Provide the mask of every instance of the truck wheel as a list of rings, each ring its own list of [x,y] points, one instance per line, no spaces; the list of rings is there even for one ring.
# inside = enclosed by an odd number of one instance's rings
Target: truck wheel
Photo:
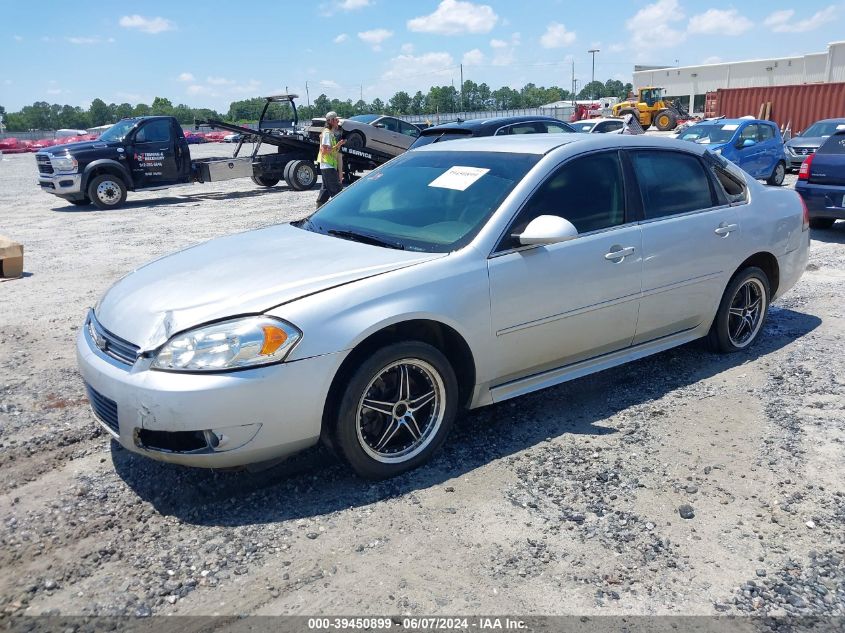
[[[669,131],[677,127],[677,117],[674,112],[667,110],[663,110],[658,113],[654,119],[654,123],[658,130],[663,131]]]
[[[93,204],[99,209],[112,209],[117,208],[125,202],[127,194],[127,189],[121,178],[110,174],[103,174],[92,179],[88,186],[88,196]]]
[[[358,131],[351,131],[347,137],[345,146],[350,149],[360,150],[364,149],[366,144],[365,139],[362,133]]]
[[[285,170],[285,179],[288,185],[293,189],[297,191],[302,191],[310,189],[316,184],[318,173],[313,161],[307,160],[296,160],[290,162]]]
[[[268,187],[273,187],[280,181],[280,177],[276,177],[261,175],[252,175],[251,178],[254,183],[259,186]]]

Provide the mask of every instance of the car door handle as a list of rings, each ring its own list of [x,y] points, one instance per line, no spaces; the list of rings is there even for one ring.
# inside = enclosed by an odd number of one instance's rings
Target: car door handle
[[[635,247],[630,246],[628,247],[620,247],[616,250],[612,250],[604,255],[604,258],[609,261],[617,262],[621,262],[625,257],[632,255],[635,251]]]
[[[738,229],[738,224],[729,224],[721,223],[713,232],[718,235],[723,237],[727,237],[730,233]]]

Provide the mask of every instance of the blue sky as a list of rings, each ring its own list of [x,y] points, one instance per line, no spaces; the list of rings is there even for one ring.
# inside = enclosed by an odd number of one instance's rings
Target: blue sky
[[[199,3],[150,1],[131,3],[50,0],[33,3],[5,3],[0,38],[0,104],[12,111],[37,100],[86,106],[97,96],[108,102],[150,103],[155,95],[177,102],[226,110],[232,100],[289,90],[305,97],[306,81],[312,100],[321,93],[342,99],[386,99],[398,90],[426,91],[431,84],[460,83],[458,65],[464,63],[464,77],[497,88],[505,84],[518,88],[526,82],[570,88],[573,59],[579,84],[591,79],[590,48],[597,48],[595,78],[630,81],[634,63],[686,65],[820,52],[845,33],[842,2],[770,0],[723,2],[719,0],[604,0],[600,2],[561,0],[316,0],[312,4],[288,1],[243,3],[209,0]]]

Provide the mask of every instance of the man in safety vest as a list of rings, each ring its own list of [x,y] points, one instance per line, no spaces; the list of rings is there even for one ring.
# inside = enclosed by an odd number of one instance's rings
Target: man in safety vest
[[[331,111],[326,114],[326,124],[320,135],[320,147],[317,159],[322,179],[322,183],[316,203],[318,209],[330,199],[341,191],[340,168],[340,149],[346,140],[338,140],[335,133],[339,128],[338,116],[336,112]]]

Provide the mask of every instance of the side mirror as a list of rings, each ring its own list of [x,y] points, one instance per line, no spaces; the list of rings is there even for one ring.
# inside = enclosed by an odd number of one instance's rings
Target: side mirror
[[[530,222],[522,233],[516,236],[522,245],[542,245],[553,244],[572,240],[578,236],[578,231],[572,223],[561,217],[553,215],[541,215]]]
[[[745,140],[740,139],[735,146],[739,149],[750,147],[756,144],[756,143],[757,142],[752,139],[743,139]]]

